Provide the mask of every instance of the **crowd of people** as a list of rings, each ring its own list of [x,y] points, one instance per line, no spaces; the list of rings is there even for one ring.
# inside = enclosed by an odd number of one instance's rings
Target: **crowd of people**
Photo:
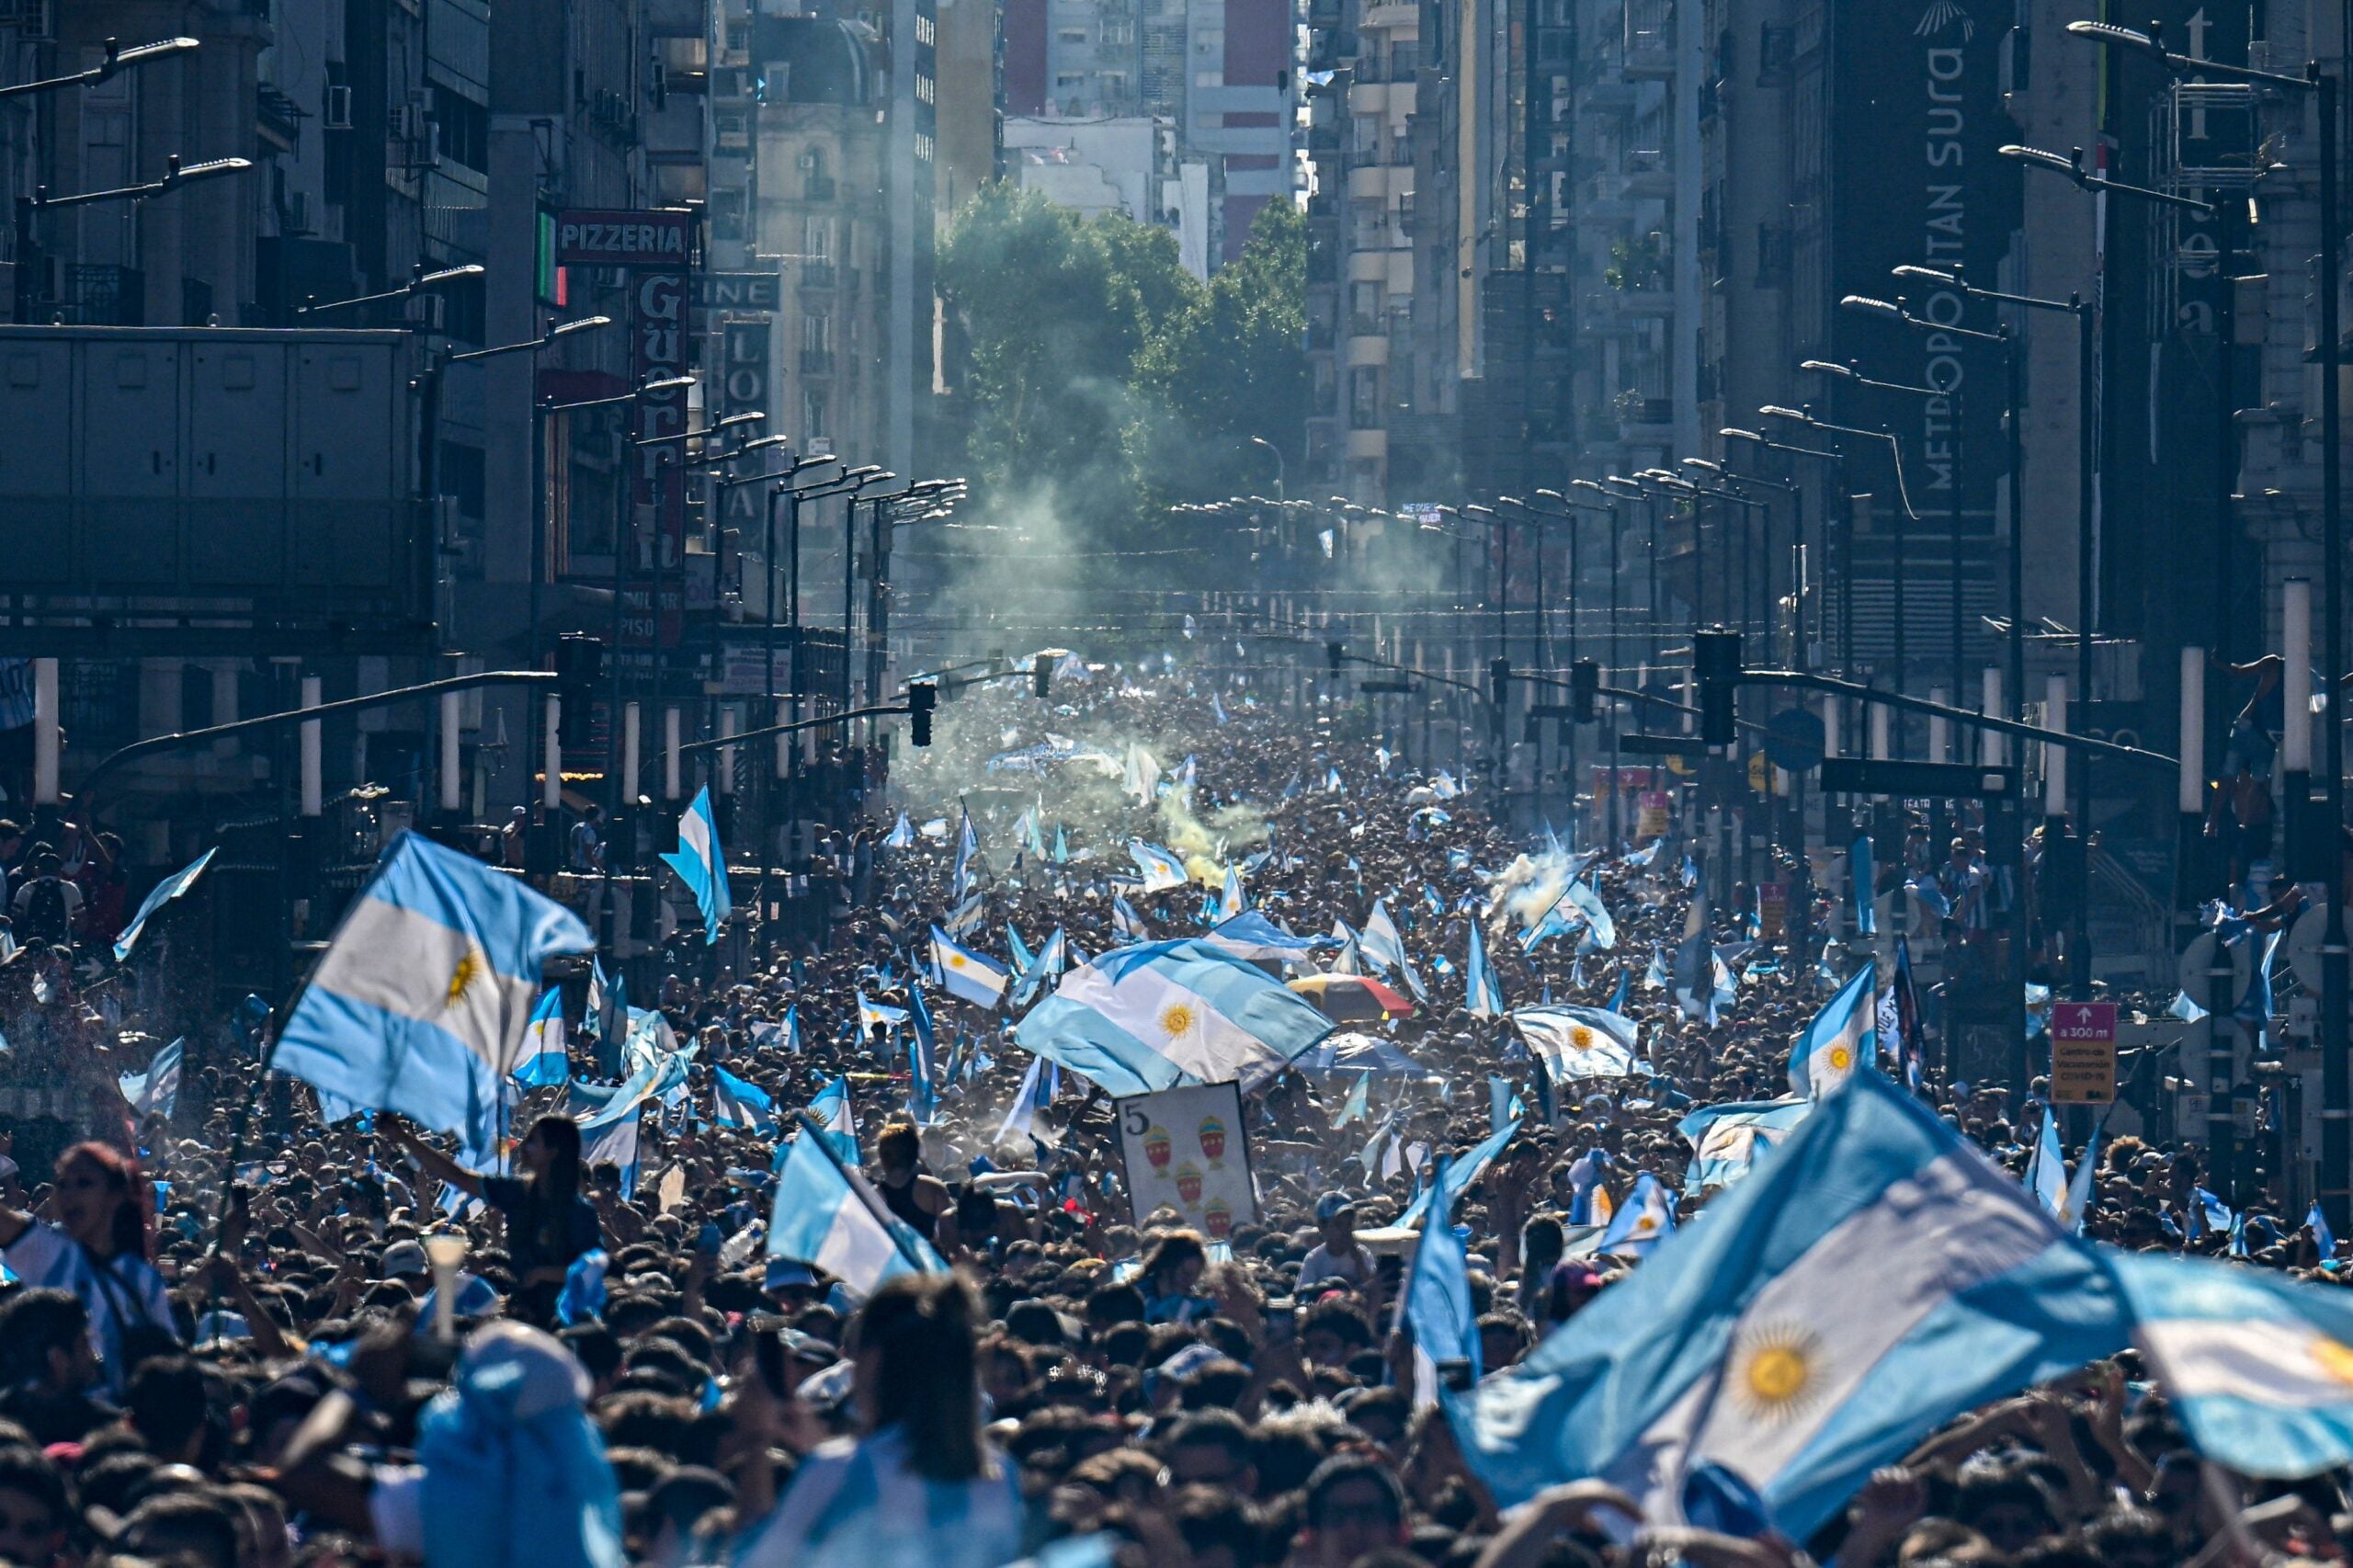
[[[1726,895],[1712,935],[1737,960],[1729,998],[1688,1007],[1660,973],[1708,883],[1683,872],[1684,847],[1605,844],[1587,869],[1615,938],[1519,940],[1547,914],[1570,847],[1511,825],[1478,782],[1391,754],[1360,709],[1263,701],[1233,677],[1098,670],[1052,708],[975,694],[901,785],[910,830],[846,840],[845,894],[829,937],[730,972],[692,942],[651,997],[695,1061],[674,1103],[646,1108],[634,1166],[596,1165],[560,1087],[519,1105],[504,1171],[468,1170],[447,1141],[383,1114],[324,1121],[305,1088],[263,1078],[267,1041],[189,1057],[178,1102],[137,1113],[93,1087],[93,1135],[48,1169],[0,1169],[0,1562],[255,1568],[355,1562],[993,1568],[1017,1562],[1318,1568],[1597,1563],[2112,1566],[2342,1556],[2353,1542],[2344,1473],[2259,1483],[2202,1465],[2131,1352],[1931,1431],[1803,1540],[1736,1515],[1668,1520],[1600,1478],[1576,1474],[1507,1509],[1481,1483],[1399,1321],[1412,1239],[1397,1227],[1441,1160],[1476,1148],[1511,1114],[1519,1127],[1438,1223],[1464,1238],[1482,1369],[1496,1375],[1643,1268],[1674,1267],[1674,1245],[1603,1250],[1594,1233],[1646,1176],[1680,1198],[1679,1226],[1703,1230],[1714,1201],[1677,1125],[1695,1108],[1783,1096],[1792,1042],[1841,977],[1837,958],[1750,928],[1752,903]],[[1232,866],[1254,911],[1299,937],[1366,930],[1377,902],[1400,932],[1420,996],[1410,1015],[1353,1025],[1409,1064],[1384,1077],[1286,1071],[1243,1102],[1257,1212],[1221,1239],[1131,1204],[1110,1101],[1073,1071],[1035,1075],[1006,1011],[926,994],[938,1029],[936,1097],[915,1105],[907,1031],[871,1009],[908,1006],[936,924],[995,951],[1063,932],[1071,960],[1206,930]],[[878,1200],[949,1267],[892,1278],[864,1298],[766,1244],[781,1142],[835,1088]],[[2085,1231],[2123,1247],[2244,1254],[2244,1265],[2335,1284],[2334,1245],[2251,1198],[2234,1235],[2203,1223],[2200,1152],[2112,1129],[2097,1152]],[[1463,973],[1474,925],[1508,999],[1614,1006],[1641,1028],[1631,1074],[1553,1085],[1506,1020],[1471,1004]],[[1915,1090],[1955,1131],[2023,1178],[2048,1114],[2033,1085],[1949,1082],[1930,1052]],[[1147,896],[1124,849],[1131,835],[1173,848],[1194,881]],[[749,1126],[714,1104],[715,1069],[765,1092],[779,1114]],[[1114,762],[1131,745],[1186,765],[1126,794]],[[987,790],[974,856],[961,855],[959,798]],[[593,1076],[597,1053],[575,994],[573,1072]],[[1947,879],[1973,900],[1984,872],[1959,850]],[[1315,961],[1369,963],[1344,937]],[[1828,903],[1792,926],[1836,931]]]

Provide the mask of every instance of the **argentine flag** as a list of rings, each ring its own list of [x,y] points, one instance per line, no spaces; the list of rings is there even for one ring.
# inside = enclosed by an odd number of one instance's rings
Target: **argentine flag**
[[[661,856],[662,860],[672,868],[693,894],[703,917],[707,944],[716,944],[720,928],[733,910],[724,858],[720,843],[708,785],[702,787],[678,822],[679,848]]]
[[[878,1194],[854,1168],[842,1163],[823,1133],[803,1118],[804,1135],[790,1142],[779,1173],[767,1237],[767,1254],[824,1270],[856,1296],[868,1296],[892,1277],[913,1272],[945,1272],[946,1264],[929,1244],[889,1212]]]
[[[541,1087],[563,1085],[571,1079],[560,990],[551,988],[543,996],[529,1020],[521,1056],[511,1076],[525,1087]]]
[[[1633,1020],[1612,1011],[1580,1006],[1559,1004],[1519,1007],[1508,1015],[1513,1025],[1555,1081],[1630,1076],[1639,1071],[1633,1052],[1640,1028]]]
[[[1236,918],[1247,910],[1247,901],[1240,873],[1236,867],[1230,865],[1225,869],[1215,919],[1222,922]]]
[[[1114,1096],[1138,1095],[1180,1085],[1239,1081],[1245,1094],[1278,1073],[1333,1030],[1335,1025],[1314,1006],[1256,967],[1202,940],[1191,939],[1124,947],[1074,971],[1015,1028],[1015,1040],[1024,1048],[1081,1074]]]
[[[1788,1072],[1792,1094],[1819,1101],[1846,1085],[1858,1071],[1875,1072],[1877,1053],[1876,960],[1870,959],[1840,989],[1794,1042]]]
[[[915,842],[915,834],[906,812],[902,809],[892,831],[882,842],[884,847],[894,849],[904,849],[912,847]]]
[[[2040,1135],[2026,1175],[2025,1184],[2047,1211],[2055,1217],[2061,1216],[2066,1205],[2067,1176],[2058,1131],[2055,1108],[2044,1106]]]
[[[1267,918],[1262,912],[1251,911],[1219,924],[1202,939],[1236,956],[1254,962],[1272,964],[1304,963],[1315,949],[1315,939],[1294,936]]]
[[[1126,943],[1142,943],[1151,941],[1151,934],[1142,918],[1123,896],[1115,894],[1112,903],[1112,922],[1115,935]]]
[[[910,1074],[908,1105],[911,1118],[918,1127],[929,1126],[935,1119],[939,1091],[936,1035],[931,1016],[920,983],[911,983],[909,989],[911,1028],[914,1038],[909,1055]]]
[[[206,850],[198,859],[157,883],[142,902],[131,921],[117,937],[113,946],[114,958],[119,964],[128,960],[150,918],[165,906],[184,895],[202,874],[217,853],[218,846]]]
[[[2309,1476],[2353,1460],[2353,1306],[2337,1289],[2296,1284],[2270,1270],[2102,1248],[2099,1255],[2131,1313],[2134,1340],[2165,1394],[2169,1409],[2204,1457],[2248,1475],[2283,1479]]]
[[[548,956],[592,949],[590,933],[573,913],[469,857],[404,832],[350,907],[292,1008],[268,1065],[356,1108],[401,1112],[428,1130],[457,1134],[469,1151],[489,1151],[496,1139],[502,1078],[515,1067]]]
[[[1382,900],[1377,900],[1359,938],[1361,951],[1377,963],[1399,975],[1409,992],[1417,1002],[1427,1002],[1427,994],[1407,955],[1400,931]]]
[[[1068,965],[1067,939],[1063,929],[1058,926],[1033,959],[1025,963],[1011,987],[1011,1005],[1017,1008],[1026,1006],[1050,981],[1059,978]]]
[[[160,1115],[168,1120],[175,1115],[181,1081],[185,1041],[176,1038],[153,1058],[144,1073],[119,1074],[120,1091],[137,1117],[143,1120],[148,1115]]]
[[[749,1131],[772,1138],[779,1129],[772,1096],[766,1091],[713,1064],[713,1118],[721,1128]]]
[[[931,960],[936,982],[953,997],[988,1008],[995,1008],[1003,998],[1010,980],[1006,967],[971,949],[959,945],[936,925],[930,928]]]
[[[847,1077],[836,1076],[812,1098],[802,1121],[814,1126],[817,1136],[826,1141],[842,1163],[855,1167],[861,1164],[856,1126]]]
[[[1617,932],[1614,919],[1602,903],[1597,892],[1586,881],[1572,881],[1563,892],[1563,899],[1584,915],[1587,932],[1577,948],[1580,953],[1612,950],[1616,947]]]
[[[1137,838],[1131,838],[1127,847],[1131,858],[1143,878],[1142,892],[1147,894],[1186,886],[1189,881],[1181,860],[1169,850]]]
[[[1492,1017],[1505,1016],[1506,1009],[1500,983],[1487,958],[1483,937],[1477,921],[1470,922],[1465,972],[1468,1011],[1472,1017]]]
[[[1410,1228],[1423,1222],[1426,1217],[1437,1224],[1450,1224],[1453,1208],[1465,1191],[1477,1183],[1487,1168],[1515,1137],[1520,1125],[1517,1118],[1495,1129],[1490,1135],[1456,1160],[1448,1163],[1441,1173],[1442,1179],[1436,1179],[1411,1202],[1395,1222],[1397,1228]]]
[[[1641,1256],[1675,1231],[1675,1196],[1652,1172],[1640,1173],[1626,1202],[1617,1209],[1594,1250],[1599,1253]]]
[[[1473,1380],[1482,1374],[1482,1348],[1463,1243],[1450,1224],[1430,1223],[1421,1229],[1402,1300],[1402,1313],[1411,1331],[1415,1365],[1414,1403],[1418,1409],[1438,1403],[1438,1363],[1466,1363]],[[1442,1155],[1435,1161],[1434,1185],[1449,1187],[1448,1161]]]
[[[2090,1250],[2062,1233],[2015,1181],[1907,1095],[1871,1074],[1814,1108],[1775,1158],[1711,1205],[1708,1223],[1672,1234],[1646,1261],[1513,1367],[1446,1404],[1466,1460],[1502,1506],[1518,1505],[1563,1476],[1595,1476],[1631,1492],[1654,1520],[1680,1519],[1688,1487],[1707,1466],[1730,1471],[1756,1490],[1779,1531],[1802,1540],[1840,1509],[1870,1477],[1953,1416],[2121,1349],[2128,1336],[2115,1290]]]
[[[640,1171],[640,1135],[642,1109],[635,1109],[596,1131],[596,1137],[584,1139],[580,1160],[584,1170],[591,1170],[609,1165],[619,1172],[619,1187],[625,1200],[634,1197]],[[590,1131],[584,1122],[583,1131]]]
[[[970,862],[977,849],[977,835],[967,810],[962,812],[952,876],[951,897],[958,900],[964,898],[971,886]]]
[[[1782,1142],[1814,1108],[1813,1101],[1794,1097],[1765,1102],[1727,1102],[1701,1108],[1686,1116],[1677,1125],[1677,1133],[1692,1145],[1695,1153],[1686,1170],[1684,1192],[1695,1196],[1710,1188],[1727,1186],[1747,1176],[1756,1155]]]

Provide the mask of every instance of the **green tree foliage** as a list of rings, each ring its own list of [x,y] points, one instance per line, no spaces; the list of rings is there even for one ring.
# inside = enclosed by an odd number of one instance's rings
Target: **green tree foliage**
[[[1250,437],[1272,439],[1296,465],[1302,437],[1308,380],[1303,347],[1304,223],[1286,202],[1264,210],[1243,256],[1205,285],[1183,271],[1172,233],[1115,214],[1086,219],[1029,192],[999,183],[982,190],[961,214],[938,253],[938,286],[969,346],[960,391],[969,472],[984,481],[984,494],[1048,512],[1095,550],[1146,549],[1161,543],[1167,505],[1271,487],[1272,463]]]

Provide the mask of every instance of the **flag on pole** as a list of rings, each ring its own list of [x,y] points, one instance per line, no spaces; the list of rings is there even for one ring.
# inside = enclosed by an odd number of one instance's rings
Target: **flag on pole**
[[[1186,886],[1189,881],[1181,859],[1166,848],[1132,837],[1127,845],[1129,854],[1143,879],[1142,892],[1147,894]]]
[[[1595,1248],[1597,1253],[1642,1256],[1674,1232],[1675,1195],[1652,1172],[1640,1173],[1626,1202],[1617,1209]]]
[[[520,1058],[511,1076],[526,1087],[556,1086],[569,1082],[571,1075],[560,989],[551,987],[543,996],[529,1020]]]
[[[619,1188],[624,1199],[634,1199],[640,1170],[639,1143],[642,1112],[642,1107],[597,1130],[595,1137],[584,1139],[581,1158],[583,1171],[592,1171],[602,1166],[612,1166],[619,1172]]]
[[[127,960],[142,933],[146,923],[158,912],[188,892],[209,866],[218,850],[218,846],[208,849],[193,862],[161,881],[148,894],[113,944],[114,958],[118,963]]]
[[[1112,908],[1114,935],[1125,943],[1142,943],[1151,941],[1151,935],[1143,921],[1124,896],[1114,894]]]
[[[803,1119],[815,1127],[818,1136],[826,1140],[843,1163],[854,1166],[861,1165],[857,1131],[847,1077],[837,1075],[812,1098]]]
[[[1872,844],[1868,834],[1859,833],[1850,846],[1849,863],[1852,898],[1857,913],[1857,930],[1861,936],[1871,937],[1877,934],[1875,905],[1875,873]]]
[[[936,982],[953,997],[992,1009],[1001,1002],[1010,980],[1006,967],[973,949],[959,945],[936,925],[930,928],[931,965]]]
[[[468,856],[404,832],[394,842],[350,908],[294,1005],[269,1062],[274,1070],[302,1080],[356,1108],[401,1112],[428,1130],[458,1134],[470,1153],[485,1153],[495,1146],[504,1076],[512,1070],[538,996],[541,966],[551,954],[591,949],[590,933],[571,912]]]
[[[1116,950],[1074,971],[1016,1027],[1014,1039],[1026,1049],[1069,1067],[1117,1096],[1144,1093],[1184,1084],[1239,1081],[1246,1094],[1330,1033],[1335,1025],[1313,1004],[1251,964],[1200,939],[1142,944]]]
[[[1869,960],[1845,983],[1795,1041],[1788,1069],[1791,1093],[1818,1101],[1843,1086],[1858,1072],[1875,1072],[1877,1056],[1875,960]]]
[[[908,989],[910,1018],[914,1040],[910,1055],[909,1109],[911,1117],[918,1127],[930,1125],[936,1115],[939,1094],[936,1036],[931,1015],[920,983],[911,983]]]
[[[1506,1010],[1501,985],[1487,958],[1479,926],[1475,920],[1470,923],[1465,973],[1468,1012],[1474,1017],[1492,1017],[1504,1016]]]
[[[969,814],[969,810],[964,810],[961,816],[951,882],[951,899],[961,902],[971,888],[970,862],[977,848],[977,835]]]
[[[1438,1403],[1440,1363],[1464,1363],[1473,1382],[1483,1374],[1481,1341],[1463,1243],[1450,1224],[1435,1221],[1422,1226],[1400,1303],[1400,1312],[1411,1332],[1415,1367],[1414,1405],[1419,1408]],[[1434,1185],[1449,1187],[1448,1162],[1442,1154],[1435,1162]]]
[[[882,842],[885,848],[903,849],[913,847],[915,841],[915,834],[906,812],[903,810],[899,812],[893,828]]]
[[[1556,1081],[1627,1076],[1639,1071],[1634,1054],[1640,1026],[1622,1015],[1607,1010],[1564,1004],[1517,1007],[1507,1015],[1521,1037]]]
[[[823,1269],[856,1296],[869,1296],[887,1279],[906,1273],[945,1272],[946,1265],[930,1244],[892,1213],[857,1169],[843,1163],[829,1142],[804,1117],[803,1134],[790,1144],[779,1173],[767,1237],[767,1254]]]
[[[1010,990],[1010,1005],[1016,1008],[1023,1007],[1048,983],[1060,977],[1068,964],[1068,948],[1064,931],[1058,926],[1032,960],[1023,965]]]
[[[1043,1058],[1033,1056],[1017,1091],[996,1134],[995,1142],[1000,1143],[1012,1137],[1031,1137],[1036,1111],[1048,1102],[1050,1096],[1040,1085],[1041,1070],[1045,1063]]]
[[[2067,1180],[2055,1111],[2047,1105],[2043,1108],[2041,1130],[2026,1175],[2026,1186],[2054,1219],[2062,1213],[2066,1204]]]
[[[154,1056],[142,1073],[119,1074],[120,1091],[137,1117],[142,1120],[150,1115],[160,1115],[168,1120],[175,1115],[181,1081],[185,1041],[175,1039]]]
[[[774,1137],[779,1128],[772,1096],[766,1091],[713,1064],[713,1116],[719,1127],[754,1131],[763,1136]]]
[[[1245,893],[1238,868],[1230,864],[1225,868],[1221,895],[1214,918],[1220,922],[1233,919],[1246,911],[1248,906]]]
[[[733,910],[723,852],[721,846],[708,785],[702,787],[678,822],[679,848],[661,856],[694,895],[704,920],[707,945],[717,943],[719,930]]]

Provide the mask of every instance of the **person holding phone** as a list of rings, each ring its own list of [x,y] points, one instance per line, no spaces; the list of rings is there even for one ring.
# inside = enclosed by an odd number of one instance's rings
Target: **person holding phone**
[[[506,1241],[517,1287],[509,1306],[514,1314],[541,1326],[551,1321],[570,1265],[581,1256],[604,1244],[603,1227],[594,1205],[582,1193],[579,1123],[567,1117],[549,1114],[536,1121],[517,1152],[525,1172],[521,1176],[495,1176],[472,1173],[422,1142],[404,1121],[387,1115],[383,1122],[389,1135],[431,1175],[498,1210],[506,1221]]]

